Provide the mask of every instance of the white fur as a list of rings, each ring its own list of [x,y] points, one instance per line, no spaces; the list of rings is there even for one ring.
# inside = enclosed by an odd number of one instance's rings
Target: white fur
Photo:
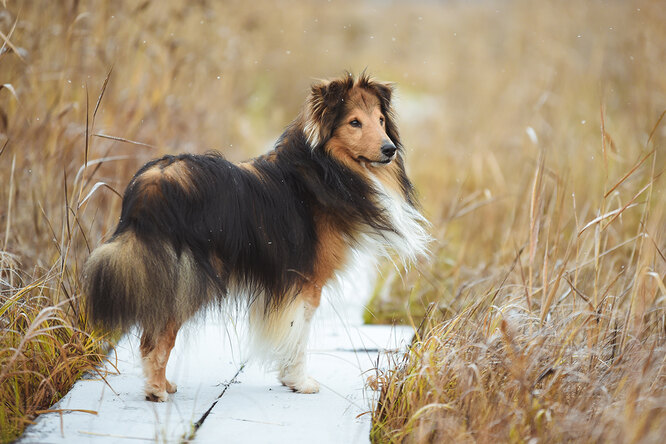
[[[261,300],[256,301],[250,308],[250,336],[253,350],[259,359],[266,363],[275,363],[279,372],[279,380],[285,385],[300,393],[315,393],[319,391],[319,384],[305,373],[306,363],[306,352],[311,322],[315,309],[297,296],[286,308],[266,314]]]
[[[303,339],[303,333],[306,328],[305,303],[299,297],[282,309],[265,313],[263,301],[259,297],[250,308],[249,316],[250,332],[253,352],[264,362],[281,362],[287,357],[294,356],[299,348]]]
[[[415,262],[419,256],[425,256],[429,253],[428,246],[432,239],[427,230],[429,223],[426,218],[394,191],[385,187],[374,175],[370,174],[371,179],[378,195],[379,203],[384,209],[397,233],[390,231],[368,231],[362,235],[360,245],[356,245],[355,249],[362,253],[391,258],[391,251],[395,252],[405,266],[409,263]]]
[[[310,117],[305,125],[303,130],[308,142],[313,149],[318,145],[319,141],[320,127],[318,123],[316,122],[314,118]]]

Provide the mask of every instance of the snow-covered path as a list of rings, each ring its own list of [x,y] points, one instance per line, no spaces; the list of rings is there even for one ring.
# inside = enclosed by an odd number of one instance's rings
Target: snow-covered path
[[[167,369],[167,377],[178,384],[178,390],[165,404],[144,401],[137,334],[126,335],[118,345],[102,381],[98,375],[83,379],[53,408],[54,412],[43,414],[28,428],[19,443],[126,442],[263,443],[366,443],[369,439],[371,401],[376,394],[366,387],[365,381],[375,367],[382,364],[393,351],[403,348],[411,338],[412,331],[410,327],[362,326],[360,316],[363,301],[369,290],[364,279],[351,279],[362,284],[343,289],[344,298],[326,297],[315,318],[310,342],[309,373],[321,383],[320,393],[313,395],[297,394],[280,385],[274,372],[267,372],[254,363],[247,363],[241,338],[230,322],[210,317],[189,327],[179,335]]]

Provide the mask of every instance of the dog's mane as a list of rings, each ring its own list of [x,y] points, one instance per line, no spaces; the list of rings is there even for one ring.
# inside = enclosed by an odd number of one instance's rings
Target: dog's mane
[[[278,142],[275,151],[275,165],[288,173],[308,195],[310,205],[314,212],[325,212],[327,216],[334,219],[339,229],[349,237],[354,238],[354,231],[366,226],[378,231],[394,231],[383,207],[378,206],[375,197],[377,190],[361,175],[350,169],[323,150],[311,150],[304,135],[297,127],[291,127],[282,136]],[[259,160],[254,165],[270,166]]]

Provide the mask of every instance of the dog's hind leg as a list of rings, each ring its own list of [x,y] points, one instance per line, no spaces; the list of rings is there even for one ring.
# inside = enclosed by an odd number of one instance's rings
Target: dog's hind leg
[[[279,362],[279,373],[278,378],[282,384],[289,387],[296,392],[309,394],[319,392],[319,383],[313,378],[308,375],[306,371],[306,355],[308,339],[311,325],[312,318],[320,302],[321,294],[321,289],[317,286],[313,285],[305,288],[297,297],[294,303],[305,306],[303,310],[298,310],[294,312],[298,316],[302,316],[303,319],[296,319],[291,322],[291,326],[301,329],[291,336],[295,342],[291,346],[287,348],[286,353]]]
[[[158,402],[163,402],[167,400],[167,393],[175,393],[178,387],[166,379],[165,371],[170,354],[175,342],[176,336],[180,326],[177,322],[169,321],[161,332],[155,335],[149,332],[144,332],[141,339],[140,352],[141,350],[144,374],[146,378],[145,389],[145,395],[147,400]]]

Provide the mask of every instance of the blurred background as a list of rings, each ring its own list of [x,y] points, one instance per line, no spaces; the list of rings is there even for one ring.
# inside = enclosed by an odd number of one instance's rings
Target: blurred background
[[[89,250],[107,238],[118,219],[121,194],[129,178],[145,161],[166,153],[219,151],[235,162],[267,151],[298,112],[313,82],[349,70],[396,83],[398,122],[407,152],[407,168],[415,183],[436,240],[432,257],[407,274],[385,268],[366,316],[368,322],[404,321],[423,314],[431,301],[447,316],[488,290],[493,282],[512,284],[502,292],[510,303],[545,316],[566,287],[551,284],[568,262],[580,293],[602,297],[600,283],[612,281],[603,300],[611,314],[619,307],[631,308],[610,318],[638,322],[654,308],[666,261],[652,260],[649,268],[659,279],[640,274],[617,280],[614,275],[631,266],[639,269],[664,251],[664,188],[663,183],[665,126],[659,119],[666,107],[666,10],[663,1],[345,1],[223,1],[2,0],[0,6],[0,291],[3,307],[3,348],[14,350],[42,309],[58,304],[58,321],[88,329],[78,303],[78,271]],[[14,351],[0,355],[9,369]],[[585,230],[585,224],[598,218],[604,223]],[[46,390],[46,405],[58,395]]]
[[[5,243],[27,269],[50,266],[50,234],[31,203],[39,202],[48,217],[58,217],[64,171],[71,180],[84,162],[87,111],[89,124],[89,160],[112,156],[126,158],[105,163],[88,185],[101,180],[121,193],[129,177],[144,161],[165,153],[218,151],[237,161],[267,151],[297,113],[313,80],[339,75],[344,69],[357,73],[365,69],[380,80],[396,82],[398,118],[408,155],[408,165],[430,219],[436,223],[482,202],[490,205],[499,225],[512,223],[507,214],[515,211],[541,150],[570,192],[598,196],[606,183],[634,161],[666,104],[666,10],[661,2],[590,1],[586,2],[478,1],[361,2],[333,1],[299,2],[279,1],[75,1],[6,1],[0,16],[0,29],[8,39],[0,56],[0,143],[8,143],[0,161],[3,183],[0,227],[12,223]],[[474,235],[488,262],[505,246],[504,227],[488,224],[484,214],[476,214],[449,228],[456,237]],[[90,223],[93,206],[100,209],[90,241],[95,245],[117,217],[119,198],[103,188],[88,207],[84,219]],[[14,215],[8,220],[9,176],[14,156]],[[149,147],[100,138],[92,134],[103,134],[144,143]],[[93,111],[108,72],[109,81],[91,127]],[[607,149],[605,160],[602,154],[601,113],[605,118]],[[663,127],[654,137],[663,137]]]
[[[219,151],[236,161],[265,152],[298,112],[312,82],[349,70],[357,73],[365,69],[379,79],[397,83],[397,112],[408,156],[408,167],[419,189],[427,214],[436,223],[482,202],[492,204],[492,213],[502,217],[493,227],[477,214],[447,228],[457,236],[474,236],[488,261],[506,246],[501,224],[510,224],[514,211],[541,150],[549,164],[568,185],[568,191],[599,196],[606,182],[633,162],[666,104],[666,8],[658,1],[531,2],[527,1],[422,1],[418,2],[160,1],[73,1],[3,1],[0,27],[6,38],[0,60],[0,143],[8,143],[0,161],[3,183],[0,226],[11,226],[3,242],[25,269],[50,266],[50,234],[33,204],[38,201],[49,218],[61,211],[63,171],[72,179],[85,160],[86,112],[89,124],[107,74],[111,75],[89,134],[89,160],[112,156],[125,158],[105,163],[88,185],[101,180],[121,193],[129,177],[144,161],[165,153]],[[101,211],[95,221],[91,242],[95,245],[117,217],[119,199],[105,188],[92,201]],[[8,219],[9,179],[14,156],[14,214]],[[148,147],[100,138],[92,134],[103,134],[145,143]],[[607,152],[602,160],[601,112],[605,117]],[[92,207],[84,216],[90,222]],[[663,137],[663,127],[654,137]]]

